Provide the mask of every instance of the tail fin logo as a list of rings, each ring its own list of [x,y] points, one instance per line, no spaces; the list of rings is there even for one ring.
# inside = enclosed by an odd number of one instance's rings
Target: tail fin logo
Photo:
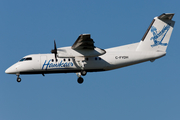
[[[154,42],[154,44],[150,46],[152,47],[159,46],[157,45],[167,46],[167,43],[163,43],[161,42],[165,39],[164,38],[169,30],[170,28],[170,26],[168,25],[166,26],[164,26],[162,30],[159,32],[157,31],[156,27],[152,26],[151,29],[151,31],[153,35],[153,38],[152,36],[150,40],[153,40]]]

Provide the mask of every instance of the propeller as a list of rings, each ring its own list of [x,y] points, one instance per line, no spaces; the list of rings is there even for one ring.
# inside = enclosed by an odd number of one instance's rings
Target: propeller
[[[55,59],[57,63],[57,52],[56,43],[54,39],[54,49],[51,50],[51,54],[52,52],[55,56]]]

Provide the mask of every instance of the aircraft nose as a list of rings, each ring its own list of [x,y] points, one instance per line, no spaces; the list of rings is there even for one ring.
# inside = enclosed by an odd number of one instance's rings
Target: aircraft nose
[[[5,73],[8,74],[12,74],[16,73],[16,69],[11,68],[13,67],[8,67],[10,68],[6,69]]]
[[[17,67],[13,65],[14,66],[12,66],[7,69],[6,69],[5,73],[8,74],[16,74],[17,72]]]

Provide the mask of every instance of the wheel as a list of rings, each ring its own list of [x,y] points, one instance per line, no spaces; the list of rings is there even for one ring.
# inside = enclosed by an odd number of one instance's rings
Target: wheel
[[[21,82],[21,78],[17,78],[17,82]]]
[[[84,76],[88,73],[84,70],[82,70],[81,73],[82,76]]]
[[[79,84],[82,84],[84,80],[82,77],[79,77],[77,81]]]

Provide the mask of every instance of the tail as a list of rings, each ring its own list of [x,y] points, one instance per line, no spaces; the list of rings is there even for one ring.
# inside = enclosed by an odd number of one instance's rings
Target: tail
[[[176,21],[172,21],[172,19],[174,15],[173,13],[165,13],[159,16],[160,17],[155,17],[147,30],[138,46],[136,50],[139,51],[157,51],[166,52],[167,47],[172,33],[175,22]]]

